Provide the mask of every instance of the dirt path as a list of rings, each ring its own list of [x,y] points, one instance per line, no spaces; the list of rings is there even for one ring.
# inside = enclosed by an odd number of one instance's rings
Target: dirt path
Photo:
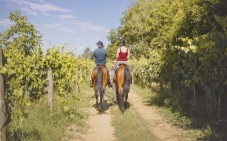
[[[91,107],[86,110],[88,111],[85,111],[89,113],[88,119],[87,117],[87,123],[89,127],[85,134],[83,134],[77,135],[77,139],[71,140],[74,141],[112,141],[116,140],[114,136],[114,127],[112,127],[111,122],[111,114],[109,109],[109,105],[105,100],[103,104],[104,108],[104,112],[100,113],[92,106],[95,102],[95,99],[92,99],[91,103]]]
[[[136,93],[131,91],[129,94],[129,98],[128,100],[129,102],[140,116],[146,121],[150,128],[151,133],[160,139],[160,141],[190,141],[193,139],[188,139],[182,138],[182,136],[185,132],[185,131],[170,124],[166,122],[162,116],[161,117],[157,110],[154,106],[149,106],[144,102],[143,101],[142,97],[137,94]],[[87,123],[89,127],[87,131],[83,134],[80,134],[76,133],[76,139],[70,140],[73,141],[115,141],[117,140],[113,133],[115,133],[114,128],[111,124],[111,120],[112,116],[109,109],[109,106],[105,101],[104,106],[106,108],[104,112],[100,114],[92,105],[95,103],[95,99],[92,99],[90,108],[86,109],[86,112],[90,113],[87,119]]]
[[[157,110],[154,106],[148,106],[147,103],[143,102],[143,99],[139,95],[134,92],[131,92],[129,96],[129,101],[142,118],[145,119],[145,120],[149,126],[152,133],[153,134],[158,137],[161,141],[191,141],[192,139],[187,138],[183,138],[182,135],[186,133],[185,132],[184,130],[177,127],[173,126],[165,121],[163,117],[161,116],[160,115]]]

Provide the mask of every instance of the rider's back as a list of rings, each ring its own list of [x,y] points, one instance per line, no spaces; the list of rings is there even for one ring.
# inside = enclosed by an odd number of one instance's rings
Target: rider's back
[[[95,49],[94,53],[95,61],[96,65],[102,64],[106,64],[106,59],[107,55],[105,49],[103,48],[98,48],[96,49]]]

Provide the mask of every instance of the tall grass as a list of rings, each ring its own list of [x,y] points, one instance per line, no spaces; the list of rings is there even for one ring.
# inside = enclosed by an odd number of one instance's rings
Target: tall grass
[[[7,141],[57,141],[61,140],[64,135],[65,137],[65,131],[68,126],[72,124],[76,125],[78,131],[82,130],[85,124],[85,118],[87,114],[80,109],[86,105],[85,99],[87,99],[90,89],[87,89],[87,87],[84,87],[82,93],[73,96],[67,99],[67,107],[65,106],[65,102],[57,98],[55,98],[53,109],[50,111],[48,110],[47,105],[46,98],[44,97],[34,103],[29,107],[25,110],[24,116],[18,116],[18,118],[12,119],[8,125],[7,134]]]

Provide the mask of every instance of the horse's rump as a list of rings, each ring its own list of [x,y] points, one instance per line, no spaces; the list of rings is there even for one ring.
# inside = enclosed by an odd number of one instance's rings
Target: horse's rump
[[[115,73],[113,79],[113,80],[116,84],[118,80],[119,81],[121,82],[118,82],[120,86],[121,85],[123,88],[123,84],[124,80],[126,81],[127,79],[127,82],[129,77],[131,80],[131,74],[129,69],[127,65],[128,64],[121,63],[117,68],[115,71]],[[127,78],[125,79],[124,74]]]
[[[131,82],[131,74],[129,69],[127,65],[120,65],[117,69],[115,73],[115,75],[113,81],[115,82],[116,86],[116,90],[117,98],[120,110],[123,111],[124,111],[125,107],[125,101],[127,101],[129,91]]]
[[[109,78],[108,71],[105,65],[97,65],[97,67],[95,67],[92,73],[92,80],[94,84],[94,91],[97,93],[104,93],[105,89],[105,88],[107,85]]]
[[[96,100],[96,105],[99,111],[102,109],[102,103],[105,92],[106,87],[109,80],[108,70],[107,69],[105,65],[99,65],[93,69],[92,74],[92,81],[94,85],[93,86],[95,94]],[[100,97],[100,101],[98,103],[98,97]]]

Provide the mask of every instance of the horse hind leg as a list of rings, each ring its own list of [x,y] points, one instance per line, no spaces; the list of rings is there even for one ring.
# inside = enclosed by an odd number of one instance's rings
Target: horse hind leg
[[[125,97],[125,101],[127,101],[128,97],[128,93],[126,93]]]
[[[126,108],[129,108],[129,103],[127,101],[128,97],[128,93],[126,93],[125,96],[125,104],[124,104]]]
[[[102,109],[102,103],[104,95],[104,93],[100,94],[100,100],[98,108],[100,112]]]
[[[95,93],[96,102],[95,107],[98,108],[98,93]]]
[[[125,109],[124,99],[124,95],[122,94],[120,95],[119,96],[119,109],[123,112]]]
[[[120,110],[123,112],[125,109],[124,99],[125,97],[123,93],[123,89],[122,87],[119,91],[118,98],[118,102]]]

